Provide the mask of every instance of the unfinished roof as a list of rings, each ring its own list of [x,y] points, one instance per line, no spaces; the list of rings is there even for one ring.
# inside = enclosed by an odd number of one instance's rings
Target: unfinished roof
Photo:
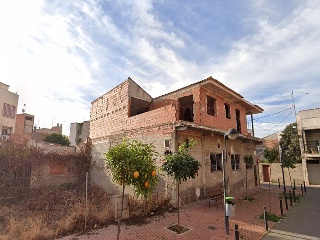
[[[211,76],[206,79],[200,81],[179,89],[156,98],[154,99],[163,99],[182,91],[190,90],[195,88],[202,87],[216,94],[229,99],[233,102],[238,104],[246,108],[246,114],[253,114],[262,113],[263,109],[257,105],[252,104],[246,100],[245,101],[244,97],[239,94],[226,86],[217,80],[213,78]]]

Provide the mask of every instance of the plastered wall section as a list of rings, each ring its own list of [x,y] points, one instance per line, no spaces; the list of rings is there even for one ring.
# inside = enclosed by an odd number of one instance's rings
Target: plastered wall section
[[[169,139],[170,143],[169,149],[173,152],[174,146],[174,134],[172,130],[174,126],[171,124],[162,124],[158,125],[145,128],[140,128],[126,132],[126,134],[112,135],[112,136],[100,141],[97,141],[93,146],[93,153],[92,166],[90,172],[90,179],[103,189],[110,194],[120,194],[122,187],[110,179],[111,173],[106,164],[106,158],[105,154],[110,148],[114,146],[121,141],[122,137],[126,136],[130,139],[135,139],[142,142],[146,144],[153,144],[155,147],[155,151],[160,154],[156,159],[156,164],[159,168],[164,161],[165,157],[165,152],[164,143],[165,139]],[[161,180],[157,189],[159,195],[163,196],[169,194],[165,185],[173,183],[168,183],[168,179],[166,175],[158,172],[161,176],[162,180]],[[127,188],[127,192],[133,194],[133,188]],[[135,116],[137,117],[141,115]]]
[[[295,168],[291,169],[290,167],[290,174],[288,168],[284,168],[284,173],[286,185],[290,187],[291,182],[290,180],[290,176],[291,174],[291,178],[292,182],[295,179],[297,185],[298,185],[302,184],[304,180],[303,169],[303,165],[301,164],[295,164]],[[278,183],[278,178],[280,181],[282,187],[283,182],[283,178],[281,164],[279,163],[275,163],[269,164],[261,163],[259,167],[260,175],[260,181],[263,182],[263,165],[269,166],[269,171],[271,168],[271,177],[270,181],[274,183]]]
[[[182,202],[188,202],[200,198],[205,198],[208,191],[215,191],[222,188],[222,171],[211,171],[210,164],[210,153],[221,154],[224,148],[224,141],[222,136],[197,136],[191,132],[183,132],[184,133],[179,133],[178,140],[179,144],[190,138],[194,139],[198,143],[190,152],[194,158],[201,162],[201,166],[197,176],[195,179],[191,179],[186,182],[182,183],[180,190],[181,192],[181,198]],[[250,142],[244,144],[241,139],[227,141],[227,151],[228,155],[226,165],[226,178],[228,185],[227,191],[231,194],[245,189],[246,183],[246,173],[247,175],[247,187],[251,188],[255,186],[254,172],[253,168],[246,170],[246,165],[244,161],[244,155],[249,154],[254,155],[255,148],[255,144]],[[232,170],[230,156],[232,154],[240,154],[240,170]],[[200,197],[197,196],[197,192],[200,193]]]
[[[16,117],[12,118],[2,116],[2,112],[4,104],[4,103],[9,104],[15,106],[16,113],[17,111],[19,95],[16,94],[9,91],[8,92],[9,86],[4,84],[0,83],[0,121],[1,125],[12,128],[12,132],[14,133],[15,131],[15,127]],[[0,125],[0,132],[2,129],[2,127]],[[0,133],[1,136],[1,132]]]

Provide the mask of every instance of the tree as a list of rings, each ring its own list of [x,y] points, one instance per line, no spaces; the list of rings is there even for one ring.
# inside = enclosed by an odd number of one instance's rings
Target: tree
[[[148,198],[151,194],[153,189],[157,184],[159,180],[156,169],[155,163],[153,157],[157,155],[152,144],[141,144],[143,142],[133,141],[130,146],[133,156],[135,160],[132,164],[132,169],[134,170],[133,175],[134,179],[132,184],[134,185],[135,195],[144,197],[144,217],[147,214],[146,209],[146,202]]]
[[[70,142],[67,136],[57,133],[54,133],[46,135],[43,139],[43,141],[53,143],[61,144],[63,146],[69,146],[70,144]]]
[[[178,229],[180,228],[179,197],[180,199],[179,186],[182,181],[186,181],[191,178],[195,178],[196,175],[201,165],[199,161],[195,160],[189,153],[189,150],[197,143],[193,140],[187,141],[180,145],[178,152],[171,155],[166,155],[166,161],[161,168],[170,176],[174,178],[177,182],[178,202],[177,201],[178,209]]]
[[[155,173],[156,169],[153,158],[157,153],[156,153],[152,144],[144,144],[135,140],[131,142],[127,139],[123,139],[121,143],[115,146],[109,150],[106,154],[106,160],[109,167],[112,173],[112,179],[116,182],[122,185],[122,203],[121,208],[120,215],[118,219],[118,228],[117,239],[119,239],[120,233],[120,226],[123,212],[124,194],[126,185],[133,185],[137,195],[142,195],[146,199],[151,193],[152,189],[157,183],[158,179]]]
[[[296,123],[293,123],[286,126],[281,135],[281,138],[279,144],[282,150],[283,149],[287,149],[285,152],[285,157],[284,166],[286,167],[290,167],[294,166],[295,163],[297,163],[301,162],[301,154],[299,140],[298,133],[296,125]]]
[[[279,142],[280,147],[282,150],[282,157],[283,167],[286,167],[288,170],[290,179],[291,187],[292,189],[292,181],[291,177],[290,168],[295,168],[295,164],[301,162],[301,153],[300,149],[299,138],[296,123],[292,123],[288,125],[287,125],[283,131],[281,135],[281,138]]]
[[[266,148],[263,153],[264,155],[264,157],[268,163],[272,164],[274,162],[279,160],[279,150],[275,148],[274,148],[270,150]],[[271,188],[270,184],[272,172],[271,171],[271,167],[270,165],[270,170],[269,187],[269,199],[270,213],[271,211]]]

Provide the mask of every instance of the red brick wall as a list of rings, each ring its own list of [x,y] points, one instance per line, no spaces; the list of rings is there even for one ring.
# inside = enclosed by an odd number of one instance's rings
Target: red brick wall
[[[152,126],[160,125],[166,123],[171,123],[175,121],[176,121],[176,107],[172,105],[168,105],[145,113],[128,118],[126,122],[126,126],[125,126],[127,130],[136,129],[145,127]]]
[[[270,140],[264,140],[264,144],[267,149],[273,149],[271,148],[279,149],[279,144],[277,139],[272,139]]]
[[[126,81],[113,89],[92,102],[90,117],[90,136],[93,140],[98,138],[102,138],[108,135],[114,134],[114,132],[118,132],[125,128],[126,124],[127,124],[129,104],[128,87],[129,83]]]
[[[49,175],[61,175],[65,174],[65,169],[66,167],[64,162],[63,161],[51,160],[53,161],[49,161]]]
[[[236,128],[236,109],[240,109],[241,133],[244,135],[248,135],[246,117],[246,112],[245,108],[239,105],[234,103],[229,99],[224,98],[209,91],[203,88],[200,88],[201,95],[200,100],[200,121],[203,125],[226,131],[230,128]],[[215,99],[216,99],[217,109],[217,116],[212,116],[207,114],[207,95]],[[230,109],[231,117],[230,119],[225,117],[225,103],[230,104]]]
[[[246,109],[240,105],[234,103],[229,99],[224,98],[207,90],[203,88],[197,88],[190,91],[177,92],[176,94],[167,99],[160,98],[155,100],[152,105],[152,109],[156,109],[170,104],[174,106],[178,109],[179,105],[178,99],[186,96],[193,95],[194,107],[193,106],[194,116],[194,123],[226,131],[230,128],[236,128],[236,109],[240,109],[240,117],[242,134],[246,135],[248,134],[246,116]],[[217,103],[217,116],[215,117],[207,114],[207,96],[210,96],[216,99]],[[229,119],[225,117],[225,109],[224,104],[227,103],[230,105],[231,118]],[[179,119],[179,111],[176,111],[176,119]]]

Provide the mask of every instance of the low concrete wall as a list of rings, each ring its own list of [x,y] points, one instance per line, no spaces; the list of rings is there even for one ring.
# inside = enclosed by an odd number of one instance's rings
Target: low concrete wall
[[[271,176],[270,181],[274,183],[277,183],[279,178],[281,185],[283,182],[283,178],[281,164],[279,163],[274,163],[270,164],[266,163],[260,163],[259,168],[260,181],[263,182],[263,166],[265,165],[269,166],[269,175],[271,169]],[[303,175],[303,170],[301,162],[300,164],[295,164],[295,168],[290,168],[288,171],[288,168],[284,168],[284,172],[285,180],[287,186],[290,186],[290,176],[291,174],[292,184],[294,179],[296,183],[296,186],[302,184],[304,180]],[[290,175],[289,173],[290,170]]]

